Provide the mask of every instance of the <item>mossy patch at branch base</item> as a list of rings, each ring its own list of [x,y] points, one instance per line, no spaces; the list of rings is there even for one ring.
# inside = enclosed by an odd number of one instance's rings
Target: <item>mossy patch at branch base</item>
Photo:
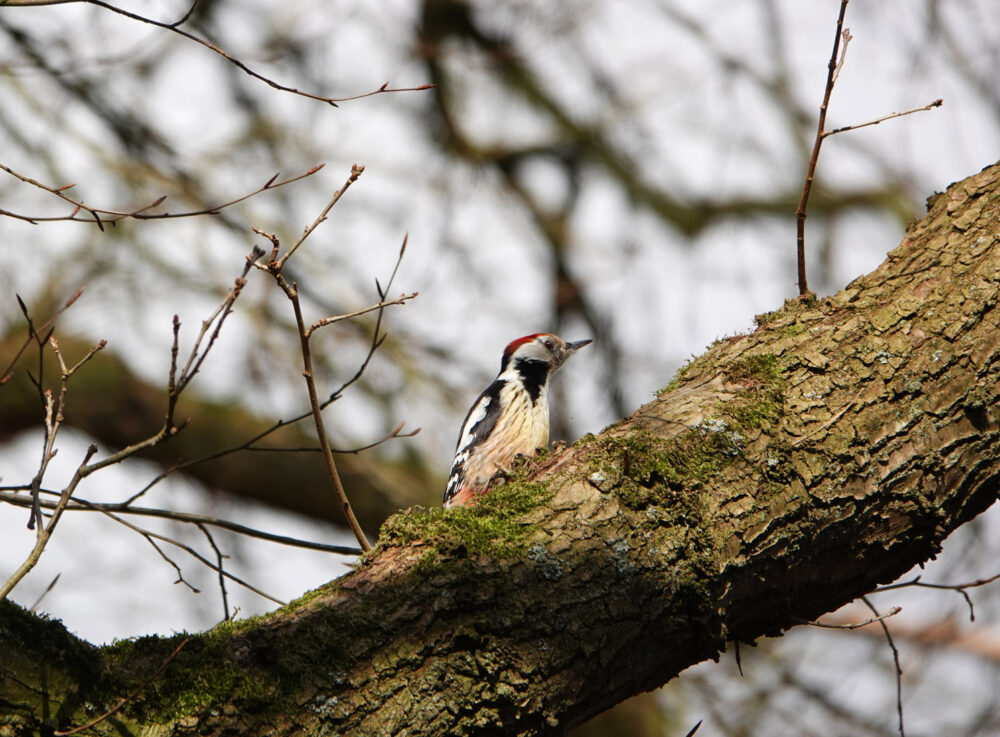
[[[524,516],[541,505],[552,496],[544,484],[524,481],[520,472],[518,477],[510,478],[479,497],[476,506],[451,508],[436,507],[430,509],[418,507],[405,510],[391,517],[382,527],[376,549],[394,545],[408,545],[420,542],[431,546],[430,553],[466,551],[470,554],[495,556],[501,558],[523,553],[531,525],[523,520]]]

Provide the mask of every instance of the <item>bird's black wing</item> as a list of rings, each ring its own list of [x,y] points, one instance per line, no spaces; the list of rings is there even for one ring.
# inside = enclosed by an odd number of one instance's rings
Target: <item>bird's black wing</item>
[[[498,378],[487,387],[472,405],[464,420],[456,448],[456,453],[445,494],[445,503],[460,490],[462,483],[464,464],[474,448],[485,440],[491,433],[495,427],[501,412],[500,393],[507,381]]]

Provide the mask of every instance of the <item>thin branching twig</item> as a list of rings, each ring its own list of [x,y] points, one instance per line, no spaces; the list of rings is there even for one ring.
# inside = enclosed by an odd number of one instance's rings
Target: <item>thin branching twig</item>
[[[189,524],[211,526],[237,533],[244,536],[304,549],[346,555],[358,555],[361,551],[356,547],[304,540],[281,535],[253,528],[228,520],[197,514],[164,509],[133,506],[127,502],[115,503],[97,503],[73,495],[64,509],[68,512],[78,511],[107,512],[128,515],[150,517]],[[31,502],[30,498],[16,493],[16,489],[23,489],[27,487],[8,487],[0,491],[0,501],[17,506],[30,506]],[[42,499],[39,504],[43,510],[55,509],[56,502]],[[42,489],[41,494],[59,496],[59,492]]]
[[[237,277],[234,284],[223,301],[207,320],[203,321],[200,331],[183,366],[178,365],[178,345],[180,322],[175,314],[173,321],[173,342],[171,350],[171,363],[168,376],[167,407],[164,423],[159,431],[143,440],[119,450],[96,462],[87,465],[83,472],[84,477],[109,466],[114,465],[132,456],[140,450],[161,444],[178,433],[184,425],[175,424],[175,410],[181,395],[197,374],[215,343],[226,319],[232,312],[233,305],[246,283],[246,276],[251,266],[252,260],[260,251],[256,248],[247,260],[241,276]]]
[[[894,661],[896,680],[896,696],[898,720],[898,730],[901,737],[905,737],[903,704],[902,703],[902,677],[903,673],[900,662],[898,649],[895,645],[887,624],[876,608],[867,597],[861,597],[861,601],[871,610],[882,629],[888,644],[892,652]]]
[[[821,146],[824,138],[826,116],[837,73],[839,69],[838,56],[843,30],[843,24],[849,0],[842,0],[838,18],[834,44],[829,62],[826,86],[817,124],[817,131],[809,161],[802,193],[795,215],[797,227],[797,259],[799,296],[805,296],[808,292],[806,273],[804,232],[808,201],[812,186]]]
[[[944,590],[953,590],[962,595],[969,608],[970,621],[975,622],[975,614],[973,602],[966,589],[980,587],[1000,580],[1000,573],[993,576],[962,584],[948,584],[926,583],[922,581],[920,575],[909,581],[878,587],[872,593],[877,593],[909,587],[915,587]]]
[[[270,267],[273,273],[280,272],[285,263],[318,226],[325,222],[330,211],[339,201],[349,188],[361,175],[364,171],[364,165],[353,164],[348,178],[342,187],[337,190],[317,218],[306,228],[298,239],[282,257],[273,262],[273,267]],[[277,255],[277,243],[272,239],[273,248],[272,254]],[[259,230],[254,230],[261,234]]]
[[[277,182],[278,173],[272,176],[265,184],[250,192],[221,204],[192,211],[151,213],[150,210],[159,206],[168,198],[164,195],[147,204],[126,210],[115,210],[87,205],[81,200],[68,196],[67,191],[75,187],[75,183],[57,187],[48,185],[18,172],[0,162],[0,169],[19,180],[56,196],[74,208],[68,215],[52,216],[30,216],[0,209],[0,215],[34,224],[41,222],[55,222],[62,221],[95,223],[102,232],[105,224],[112,224],[126,219],[149,220],[187,218],[208,215],[216,215],[224,209],[262,193],[299,181],[314,174],[323,168],[324,164],[320,164],[301,174]],[[87,213],[91,217],[79,217],[81,212]]]
[[[182,550],[210,569],[224,576],[229,580],[248,590],[281,606],[286,606],[286,602],[268,594],[244,580],[232,574],[203,556],[198,551],[186,544],[167,536],[144,529],[125,520],[113,513],[104,511],[103,513],[111,519],[136,532],[149,541],[163,555],[153,541],[158,540],[174,546]],[[186,581],[177,580],[188,585]]]
[[[0,588],[0,600],[4,599],[37,563],[62,515],[81,481],[92,473],[127,459],[140,450],[164,442],[179,431],[173,420],[178,398],[197,373],[215,342],[224,322],[241,291],[254,259],[259,257],[259,249],[247,259],[243,272],[221,305],[204,324],[187,360],[178,374],[177,348],[178,320],[174,321],[174,345],[172,350],[165,423],[158,433],[113,453],[98,461],[90,462],[99,449],[91,444],[68,485],[61,492],[46,523],[42,515],[40,498],[41,486],[49,463],[56,453],[55,441],[62,423],[70,377],[107,344],[103,340],[71,368],[66,365],[56,340],[49,333],[43,341],[22,301],[18,300],[29,326],[29,338],[39,344],[39,378],[33,380],[41,396],[45,413],[45,430],[42,459],[29,487],[32,508],[28,528],[37,528],[35,544],[23,563]],[[59,363],[61,374],[58,395],[43,387],[41,372],[45,345],[52,350]],[[122,520],[118,521],[143,535],[164,559],[177,569],[178,580],[194,588],[184,580],[179,567],[158,547],[153,537],[178,545],[216,570],[220,569],[186,546],[141,529]],[[237,579],[233,579],[273,601],[279,601]]]
[[[180,27],[189,16],[190,10],[179,20],[171,23],[160,21],[128,11],[100,0],[81,0],[83,1],[138,22],[154,26],[172,32],[200,45],[219,55],[245,73],[277,90],[290,93],[338,107],[337,103],[360,99],[380,94],[430,90],[434,85],[421,85],[416,87],[390,88],[388,82],[383,83],[378,89],[347,97],[338,97],[324,96],[281,84],[256,71],[237,58],[231,55],[216,45],[185,30]],[[4,0],[3,4],[13,5],[24,4],[40,4],[40,0]]]
[[[812,620],[801,620],[796,618],[796,621],[801,624],[822,628],[849,630],[855,630],[892,617],[898,614],[902,611],[902,607],[895,606],[887,613],[870,618],[861,622],[838,624]]]
[[[316,383],[309,340],[314,330],[339,320],[377,310],[380,319],[384,307],[394,304],[402,304],[418,294],[402,295],[396,300],[387,301],[380,285],[376,282],[380,299],[377,304],[344,316],[322,319],[307,327],[303,315],[297,284],[286,279],[281,271],[288,259],[327,217],[329,212],[364,171],[364,167],[355,164],[343,186],[337,190],[321,213],[284,255],[280,255],[280,242],[276,236],[255,228],[255,232],[269,239],[272,245],[271,254],[265,263],[254,262],[254,266],[271,274],[292,305],[298,333],[303,364],[303,374],[306,384],[310,407],[328,474],[343,515],[363,550],[367,551],[371,546],[355,515],[339,475],[326,430]],[[405,251],[407,239],[405,237],[400,252],[400,259]],[[373,340],[373,349],[381,342],[377,334]],[[394,276],[399,264],[398,260],[392,276]]]
[[[322,447],[261,447],[254,445],[283,427],[294,425],[312,414],[311,410],[289,419],[280,420],[241,443],[200,457],[176,463],[160,472],[122,504],[123,509],[143,496],[159,483],[175,473],[237,452],[284,453],[313,452],[322,452]],[[400,423],[397,427],[381,438],[361,446],[350,448],[331,448],[333,453],[355,455],[383,444],[392,439],[413,437],[420,432],[420,427],[404,433],[402,430],[405,423]],[[335,398],[331,397],[320,406],[324,409]]]
[[[849,30],[843,27],[844,21],[849,0],[841,0],[833,47],[828,64],[828,73],[822,102],[820,106],[815,137],[798,206],[795,213],[797,232],[797,269],[799,296],[806,297],[809,293],[806,274],[805,243],[805,221],[807,217],[807,206],[813,183],[821,147],[824,140],[832,135],[878,124],[888,120],[918,112],[940,107],[944,102],[940,98],[927,105],[902,112],[892,113],[868,122],[845,126],[826,131],[826,118],[832,93],[846,58],[846,54],[849,43],[853,38]]]
[[[96,446],[90,446],[68,485],[63,490],[47,522],[42,518],[39,498],[42,481],[49,463],[56,454],[55,441],[62,424],[69,382],[73,374],[105,346],[105,341],[100,342],[72,367],[67,366],[54,337],[49,337],[48,344],[58,360],[61,372],[58,395],[54,395],[51,390],[43,390],[39,382],[38,387],[44,398],[45,414],[45,434],[41,461],[30,486],[32,509],[28,524],[29,529],[36,529],[35,544],[22,564],[0,587],[0,600],[4,599],[23,578],[36,565],[49,541],[73,493],[84,476],[83,472],[92,456],[97,452]],[[40,347],[40,361],[44,348]],[[32,325],[30,330],[38,336]]]
[[[363,551],[369,550],[371,546],[355,515],[344,488],[332,454],[317,392],[308,335],[303,318],[297,291],[294,284],[288,285],[277,271],[276,276],[292,303],[300,338],[300,342],[303,364],[303,375],[306,383],[309,401],[319,441],[323,451],[323,458],[342,512],[359,543]]]
[[[60,309],[37,328],[33,325],[27,309],[19,295],[15,296],[27,320],[29,328],[29,335],[24,341],[7,366],[0,374],[0,385],[5,383],[13,376],[12,369],[23,353],[37,336],[39,332],[47,331],[61,314],[71,307],[83,293],[85,287],[80,287],[64,304]]]
[[[841,133],[860,129],[866,127],[873,126],[892,119],[924,111],[929,111],[943,105],[943,99],[940,98],[926,105],[900,112],[895,112],[864,123],[849,125],[825,131],[822,135],[826,137]]]
[[[313,415],[311,409],[289,419],[282,419],[243,442],[198,458],[177,463],[162,471],[128,499],[124,504],[128,505],[140,498],[156,485],[175,472],[237,452],[245,451],[258,452],[322,452],[322,447],[294,448],[266,447],[256,447],[255,444],[282,428],[293,425]],[[353,375],[332,392],[319,406],[322,410],[339,399],[348,388],[360,379],[387,335],[381,332],[382,320],[386,306],[402,303],[398,300],[385,301],[387,292],[392,286],[405,253],[408,241],[408,234],[403,240],[392,272],[384,288],[376,278],[376,289],[380,302],[372,308],[377,312],[371,340],[366,356]],[[401,431],[405,423],[401,423],[389,433],[376,441],[350,449],[330,448],[334,454],[356,454],[376,447],[392,439],[413,437],[420,432],[420,427],[405,433]],[[255,232],[272,241],[271,261],[277,260],[279,247],[276,237],[254,227]],[[177,338],[175,331],[173,361],[176,365]],[[403,295],[408,299],[415,296],[411,295]],[[174,382],[171,374],[171,387]]]
[[[46,524],[37,524],[36,542],[28,556],[22,564],[7,580],[0,588],[0,600],[4,600],[10,592],[37,563],[49,540],[72,494],[82,479],[81,470],[97,450],[96,446],[90,445],[83,460],[71,481],[64,489]]]
[[[204,524],[198,523],[196,526],[205,536],[216,555],[217,564],[219,569],[218,574],[218,580],[222,601],[224,613],[223,621],[229,621],[231,617],[229,609],[225,577],[222,572],[224,563],[224,559],[230,557],[223,554],[217,545],[211,533]]]

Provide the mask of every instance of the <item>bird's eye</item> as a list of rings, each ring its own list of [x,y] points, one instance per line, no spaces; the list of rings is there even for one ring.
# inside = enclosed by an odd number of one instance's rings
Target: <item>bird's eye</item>
[[[554,346],[554,344],[552,340],[548,338],[547,338],[542,341],[544,346],[548,349],[551,350]]]

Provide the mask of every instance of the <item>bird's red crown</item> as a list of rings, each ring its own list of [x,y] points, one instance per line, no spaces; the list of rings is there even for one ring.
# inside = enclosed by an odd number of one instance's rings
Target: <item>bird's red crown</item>
[[[508,358],[521,346],[547,333],[537,333],[524,336],[513,341],[508,344],[503,353],[503,360],[505,364]]]

